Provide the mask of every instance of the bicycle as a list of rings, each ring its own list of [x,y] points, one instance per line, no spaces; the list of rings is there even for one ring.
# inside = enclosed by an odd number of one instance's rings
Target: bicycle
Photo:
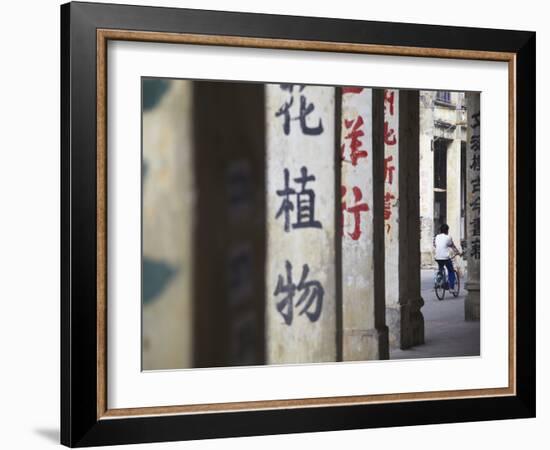
[[[460,290],[460,278],[458,272],[453,263],[453,267],[455,276],[455,281],[454,288],[451,290],[449,287],[447,271],[445,267],[437,270],[434,279],[434,288],[436,296],[439,300],[443,300],[445,296],[445,291],[448,290],[455,298],[458,297]],[[451,257],[452,261],[457,256],[462,254],[458,253]]]

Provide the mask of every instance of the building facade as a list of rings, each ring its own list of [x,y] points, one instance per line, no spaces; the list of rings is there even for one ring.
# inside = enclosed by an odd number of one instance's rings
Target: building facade
[[[466,239],[466,211],[465,207],[467,122],[467,108],[464,92],[436,91],[420,91],[420,209],[421,231],[421,268],[434,268],[433,239],[442,224],[447,223],[450,228],[449,234],[459,249],[463,249]],[[458,257],[455,262],[463,272],[465,268],[464,261]]]

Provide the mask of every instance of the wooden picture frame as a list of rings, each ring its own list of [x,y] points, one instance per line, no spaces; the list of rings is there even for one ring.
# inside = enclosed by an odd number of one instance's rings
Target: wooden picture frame
[[[530,267],[535,241],[535,90],[535,32],[375,22],[86,3],[76,2],[61,6],[61,404],[61,443],[71,447],[348,429],[535,417],[535,274]],[[107,44],[111,40],[197,44],[204,45],[369,54],[434,58],[467,59],[507,62],[509,72],[509,230],[509,387],[482,390],[317,398],[210,404],[198,406],[180,405],[122,410],[110,409],[107,404],[106,347],[107,336],[106,279],[107,268],[106,183],[107,121],[106,114]]]

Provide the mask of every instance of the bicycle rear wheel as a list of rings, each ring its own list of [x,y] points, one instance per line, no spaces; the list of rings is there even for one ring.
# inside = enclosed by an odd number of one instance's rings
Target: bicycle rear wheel
[[[455,298],[458,297],[458,296],[460,292],[460,280],[459,275],[457,271],[455,271],[455,280],[454,289],[450,291]]]
[[[438,274],[435,281],[434,288],[436,296],[439,300],[443,300],[445,295],[445,278],[442,274]]]

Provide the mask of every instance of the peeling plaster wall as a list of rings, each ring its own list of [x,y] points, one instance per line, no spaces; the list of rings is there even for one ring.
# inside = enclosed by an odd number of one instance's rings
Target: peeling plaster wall
[[[144,369],[166,369],[188,367],[192,365],[192,325],[189,319],[192,315],[192,264],[193,192],[191,117],[191,82],[175,80],[144,80],[143,148],[143,319],[142,352]]]
[[[334,152],[335,130],[335,88],[322,87],[291,85],[275,85],[266,85],[267,201],[266,326],[267,364],[335,361],[337,356],[334,242],[335,224],[335,159]],[[293,227],[299,220],[299,203],[296,193],[289,196],[293,209],[288,211],[288,226],[285,232],[286,211],[280,211],[285,197],[281,192],[285,190],[285,170],[288,170],[288,188],[301,192],[301,184],[295,180],[301,177],[303,167],[313,179],[304,188],[313,190],[315,195],[314,220],[320,223],[319,227]],[[314,109],[306,115],[304,123],[294,118],[299,117],[301,101],[304,106],[313,105]],[[309,292],[299,286],[301,277],[305,275],[305,282],[315,282],[319,284],[309,285]],[[285,115],[285,110],[289,115],[288,127],[285,131]],[[311,201],[311,197],[304,195],[301,200]],[[306,297],[300,305],[300,297],[305,293]],[[308,307],[312,294],[316,295]],[[322,123],[322,133],[317,132]],[[319,297],[322,288],[322,303]]]
[[[341,139],[342,155],[341,181],[342,185],[342,273],[343,321],[343,360],[357,360],[378,359],[377,345],[370,336],[375,337],[373,331],[375,326],[374,313],[374,294],[373,219],[373,202],[372,89],[361,89],[360,92],[347,92],[342,95]]]

